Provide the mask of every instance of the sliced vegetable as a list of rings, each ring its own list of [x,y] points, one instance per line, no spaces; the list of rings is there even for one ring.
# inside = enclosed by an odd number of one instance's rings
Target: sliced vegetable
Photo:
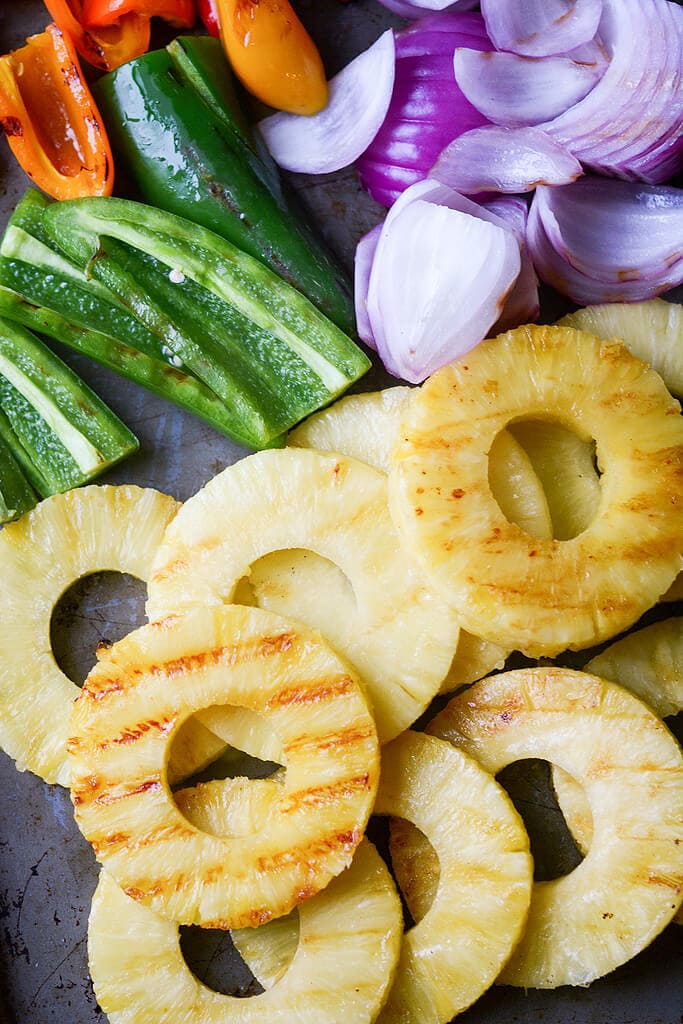
[[[389,208],[403,190],[424,178],[444,147],[463,132],[487,123],[487,119],[467,100],[453,78],[453,51],[458,46],[489,50],[491,46],[481,17],[477,12],[457,13],[426,17],[396,34],[396,63],[394,88],[387,116],[373,140],[357,161],[358,174],[362,184],[377,202]]]
[[[538,125],[561,114],[586,96],[599,80],[604,68],[560,56],[542,58],[528,58],[505,52],[481,52],[475,49],[457,48],[454,57],[454,68],[457,84],[470,102],[489,120],[497,124],[512,126]]]
[[[388,30],[371,46],[347,65],[329,82],[329,103],[313,117],[302,117],[292,114],[278,113],[260,121],[259,128],[275,161],[286,170],[310,173],[328,173],[349,165],[365,151],[375,137],[387,114],[394,85],[395,49],[393,31]]]
[[[382,224],[378,224],[361,238],[356,246],[354,264],[354,291],[357,333],[361,339],[372,349],[377,349],[367,309],[367,298],[372,266],[382,229]]]
[[[88,280],[82,272],[58,253],[41,224],[48,201],[35,191],[29,191],[20,202],[11,218],[0,249],[0,316],[48,336],[86,355],[204,420],[220,432],[231,434],[232,418],[219,397],[200,380],[191,375],[160,337],[152,333],[118,301],[115,295],[94,279]]]
[[[216,38],[220,37],[220,29],[218,19],[218,13],[216,0],[197,0],[197,8],[199,16],[210,35]]]
[[[55,198],[61,199],[92,195],[109,195],[113,189],[114,168],[109,142],[90,91],[83,77],[77,56],[68,35],[52,23],[44,32],[29,38],[25,46],[0,58],[0,125],[18,162],[39,187]]]
[[[0,406],[20,443],[29,457],[30,481],[42,497],[86,483],[138,449],[138,440],[109,408],[64,363],[30,332],[15,324],[0,320]]]
[[[373,262],[367,298],[367,309],[378,352],[389,373],[416,384],[481,341],[502,312],[505,300],[520,271],[520,248],[514,235],[499,219],[444,186],[424,181],[407,190],[393,206],[384,223]]]
[[[528,209],[525,200],[520,197],[506,195],[485,201],[481,205],[480,216],[493,215],[506,225],[514,234],[520,247],[520,271],[513,287],[507,297],[500,317],[488,332],[492,336],[536,320],[539,314],[540,306],[537,277],[529,249],[526,244],[526,230],[528,215]]]
[[[596,33],[602,11],[602,0],[517,0],[513,4],[507,0],[481,0],[481,6],[488,33],[498,50],[504,50],[526,56],[537,57],[565,53],[592,40]]]
[[[530,192],[539,184],[558,185],[570,183],[583,174],[581,165],[566,149],[541,130],[535,127],[511,128],[494,125],[487,125],[462,134],[443,150],[430,172],[430,176],[456,190],[469,194],[492,191],[512,194]]]
[[[17,449],[21,447],[5,415],[0,411],[0,525],[20,517],[36,505],[39,499],[15,456]]]
[[[177,29],[191,29],[194,25],[196,18],[195,0],[82,0],[82,14],[84,24],[90,28],[94,27],[98,28],[117,24],[123,16],[133,14],[147,18],[158,17]]]
[[[683,282],[683,257],[680,240],[683,235],[683,190],[671,187],[641,185],[586,176],[573,184],[554,188],[540,186],[534,194],[528,224],[528,242],[539,277],[579,304],[623,301],[635,301],[654,297]]]
[[[232,416],[233,436],[253,447],[264,447],[301,419],[338,396],[370,367],[366,356],[302,295],[286,284],[264,266],[212,232],[173,215],[126,200],[102,199],[55,204],[45,213],[45,225],[66,255],[98,280],[109,286],[152,332],[162,334],[168,346],[188,368],[222,398]]]
[[[680,168],[681,127],[683,114],[683,13],[677,5],[666,0],[603,0],[603,13],[599,27],[599,36],[610,58],[606,71],[597,85],[585,98],[542,126],[551,136],[569,148],[583,164],[607,174],[654,183],[663,182]]]
[[[476,6],[477,0],[439,0],[429,0],[425,2],[405,0],[378,0],[388,9],[404,17],[412,19],[431,14],[435,11],[452,11],[457,10],[461,11],[468,10]]]
[[[133,13],[123,15],[114,25],[97,29],[86,26],[83,8],[83,0],[43,0],[54,21],[63,32],[70,37],[77,51],[84,60],[91,65],[102,70],[108,71],[145,52],[150,47],[150,19]]]
[[[287,0],[216,0],[221,39],[226,53],[237,76],[248,91],[270,106],[296,114],[311,115],[317,113],[326,105],[328,96],[326,76],[320,55],[313,41]]]
[[[153,51],[100,80],[96,93],[121,166],[147,202],[190,219],[218,233],[268,266],[299,290],[347,333],[353,332],[353,302],[347,277],[319,238],[312,232],[291,193],[285,190],[271,157],[252,137],[219,42],[203,36],[176,39],[167,50]]]

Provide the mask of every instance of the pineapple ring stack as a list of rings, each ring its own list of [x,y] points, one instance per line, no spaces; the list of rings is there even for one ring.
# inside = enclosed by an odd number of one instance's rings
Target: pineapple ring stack
[[[178,1024],[196,1021],[205,1024],[225,1024],[229,1021],[269,1024],[276,1020],[315,1024],[372,1024],[394,977],[402,932],[402,911],[390,874],[372,844],[363,840],[349,869],[330,883],[326,890],[304,903],[299,911],[299,939],[292,961],[275,986],[248,1001],[214,992],[199,982],[186,965],[179,946],[177,925],[127,897],[103,870],[93,900],[88,932],[89,965],[98,1002],[113,1024],[128,1022]]]
[[[421,572],[403,552],[389,515],[385,476],[363,463],[340,455],[295,449],[260,451],[227,468],[187,501],[166,534],[156,558],[149,583],[148,615],[151,620],[187,607],[221,605],[233,599],[237,585],[249,573],[251,565],[268,553],[294,548],[308,548],[340,568],[353,588],[355,604],[350,615],[328,616],[326,638],[356,668],[366,686],[373,705],[380,741],[385,743],[411,724],[432,700],[448,670],[458,638],[458,623],[455,613],[427,587]],[[210,727],[208,715],[203,715],[203,724]],[[320,622],[308,622],[311,627],[320,628]]]
[[[71,791],[76,821],[97,855],[126,893],[179,923],[225,928],[257,924],[283,914],[324,887],[350,863],[371,812],[378,782],[379,756],[375,724],[356,678],[316,633],[262,610],[234,606],[196,610],[143,626],[101,653],[74,707],[69,752],[71,756]],[[183,721],[202,708],[226,702],[246,707],[267,719],[282,742],[287,768],[278,801],[271,804],[266,827],[248,836],[214,836],[196,829],[180,812],[167,785],[166,767],[172,734]]]
[[[71,585],[82,577],[102,571],[124,572],[146,581],[149,577],[153,557],[167,526],[179,507],[178,501],[157,491],[133,486],[110,486],[92,485],[49,497],[15,523],[5,526],[0,533],[0,573],[5,593],[0,640],[0,745],[16,762],[18,770],[29,770],[49,783],[70,784],[66,745],[72,706],[81,691],[58,667],[50,643],[51,616],[58,601]]]
[[[582,863],[568,875],[534,885],[528,921],[521,941],[498,979],[505,984],[537,988],[587,984],[635,956],[672,920],[683,899],[683,756],[675,738],[647,706],[619,686],[586,673],[552,667],[514,671],[489,677],[453,699],[429,724],[428,733],[450,741],[475,758],[493,776],[518,758],[537,757],[559,765],[582,784],[591,807],[595,831],[591,847]]]
[[[390,480],[391,509],[404,541],[446,600],[456,606],[468,631],[538,656],[589,646],[627,628],[668,589],[683,564],[683,423],[678,402],[670,395],[659,376],[620,344],[602,343],[593,336],[567,328],[527,326],[482,343],[464,358],[436,373],[415,393],[406,414]],[[566,541],[535,539],[507,520],[491,493],[487,477],[488,454],[497,435],[515,418],[546,418],[563,421],[587,441],[595,437],[602,474],[600,504],[593,520],[581,534]]]

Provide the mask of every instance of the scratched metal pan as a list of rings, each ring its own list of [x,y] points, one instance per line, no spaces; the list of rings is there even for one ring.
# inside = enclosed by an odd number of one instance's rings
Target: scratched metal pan
[[[89,907],[98,869],[92,852],[75,827],[67,791],[47,786],[29,773],[18,773],[10,759],[0,752],[0,1024],[101,1024],[104,1018],[93,993],[87,969],[86,936]],[[526,993],[508,988],[494,988],[460,1018],[463,1024],[541,1024],[680,1024],[683,996],[681,929],[671,926],[650,948],[626,966],[588,988]],[[242,451],[203,424],[84,359],[61,353],[140,435],[141,453],[107,476],[108,481],[154,486],[185,500],[215,473],[239,458]],[[53,643],[61,664],[75,681],[82,681],[94,659],[97,643],[115,640],[143,621],[143,586],[136,580],[95,576],[68,593],[53,617]],[[372,0],[341,4],[334,0],[304,0],[297,6],[320,45],[329,73],[336,70],[390,25],[401,22]],[[379,219],[381,212],[360,190],[351,170],[328,178],[298,181],[303,197],[326,236],[350,268],[356,239]],[[246,983],[223,937],[212,932],[199,937],[189,934],[185,944],[187,958],[199,978],[226,991]],[[39,0],[0,0],[0,52],[19,46],[27,35],[41,30],[49,19]],[[0,147],[0,219],[2,227],[28,182],[14,164],[4,143]],[[526,817],[549,799],[534,788],[519,798]],[[390,383],[377,369],[363,383],[368,389]],[[545,297],[546,318],[555,311],[551,295]]]

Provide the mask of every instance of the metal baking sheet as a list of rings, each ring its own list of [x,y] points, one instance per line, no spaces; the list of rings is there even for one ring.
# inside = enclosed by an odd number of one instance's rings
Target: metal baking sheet
[[[102,1024],[105,1018],[96,1001],[88,975],[86,944],[87,919],[98,870],[92,851],[75,827],[68,793],[29,774],[16,772],[12,761],[0,751],[0,1024]],[[683,929],[672,925],[639,957],[589,988],[527,993],[509,988],[494,988],[458,1019],[468,1024],[680,1024],[683,1005]],[[184,501],[212,476],[245,453],[203,424],[83,358],[59,351],[141,437],[141,453],[106,476],[107,482],[131,482],[159,488]],[[137,581],[94,577],[77,587],[61,604],[53,624],[53,643],[63,666],[77,682],[88,672],[98,642],[115,640],[143,621],[144,587]],[[402,23],[373,0],[301,0],[297,7],[319,44],[329,73],[333,73],[389,26]],[[380,219],[382,211],[362,192],[351,169],[326,178],[299,179],[295,182],[318,225],[350,269],[356,239]],[[50,18],[39,0],[2,0],[0,7],[0,53],[21,45],[28,34],[41,30]],[[0,147],[0,222],[2,227],[28,182],[3,143]],[[221,946],[211,934],[193,954],[196,973],[210,980],[208,965],[222,962]],[[377,368],[362,383],[368,389],[391,383]],[[551,316],[552,297],[546,295],[544,313]]]

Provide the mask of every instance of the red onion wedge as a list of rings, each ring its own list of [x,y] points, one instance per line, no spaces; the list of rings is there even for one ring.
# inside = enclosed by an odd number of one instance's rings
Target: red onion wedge
[[[540,310],[538,280],[530,253],[526,244],[526,228],[528,216],[528,207],[523,197],[505,195],[483,203],[483,209],[501,219],[514,233],[520,246],[521,265],[519,275],[506,301],[500,317],[490,332],[492,336],[536,320]]]
[[[519,245],[514,235],[491,213],[485,220],[465,210],[480,208],[436,183],[421,182],[403,194],[385,219],[372,267],[366,306],[379,355],[390,374],[417,384],[440,367],[466,352],[483,339],[500,312],[520,270]],[[447,197],[451,206],[428,200],[429,195]]]
[[[352,61],[329,82],[329,104],[313,117],[279,112],[260,121],[259,127],[272,156],[279,165],[287,170],[315,174],[332,172],[353,163],[372,141],[385,119],[393,92],[395,69],[395,47],[393,31],[388,30],[369,48]]]
[[[382,5],[394,13],[407,18],[417,18],[431,14],[435,11],[469,10],[477,5],[477,0],[414,0],[410,2],[406,0],[378,0]]]
[[[455,48],[461,45],[474,49],[489,49],[491,45],[485,33],[483,19],[476,11],[426,17],[396,34],[396,76],[393,94],[386,119],[373,141],[356,163],[361,183],[376,201],[389,208],[405,188],[424,178],[440,152],[453,139],[464,132],[488,122],[464,96],[454,81],[452,59]]]
[[[372,350],[377,348],[367,309],[367,297],[372,265],[382,229],[382,224],[378,224],[361,238],[356,247],[354,263],[354,296],[357,334]]]
[[[497,124],[512,126],[537,125],[558,116],[589,94],[599,80],[603,68],[578,62],[564,56],[541,58],[521,57],[515,54],[502,52],[481,52],[474,49],[460,48],[455,51],[454,60],[455,77],[459,87],[470,102],[489,120]]]
[[[556,188],[538,187],[533,199],[527,229],[527,240],[539,277],[580,304],[620,301],[638,301],[656,296],[683,283],[683,190],[671,187],[643,185],[598,178],[584,178],[570,185]]]
[[[572,151],[585,166],[623,179],[642,180],[654,184],[664,181],[681,168],[679,139],[683,133],[683,17],[679,8],[666,0],[603,0],[603,11],[598,33],[610,59],[604,74],[593,90],[562,114],[540,125],[551,136]]]
[[[596,33],[602,10],[602,0],[481,0],[481,7],[488,33],[496,48],[526,56],[538,57],[564,53],[592,40]]]
[[[541,130],[534,127],[511,128],[495,125],[487,125],[462,134],[444,149],[430,171],[430,176],[458,191],[471,195],[488,191],[512,194],[531,192],[538,184],[560,185],[572,182],[582,174],[582,166],[571,153]]]

